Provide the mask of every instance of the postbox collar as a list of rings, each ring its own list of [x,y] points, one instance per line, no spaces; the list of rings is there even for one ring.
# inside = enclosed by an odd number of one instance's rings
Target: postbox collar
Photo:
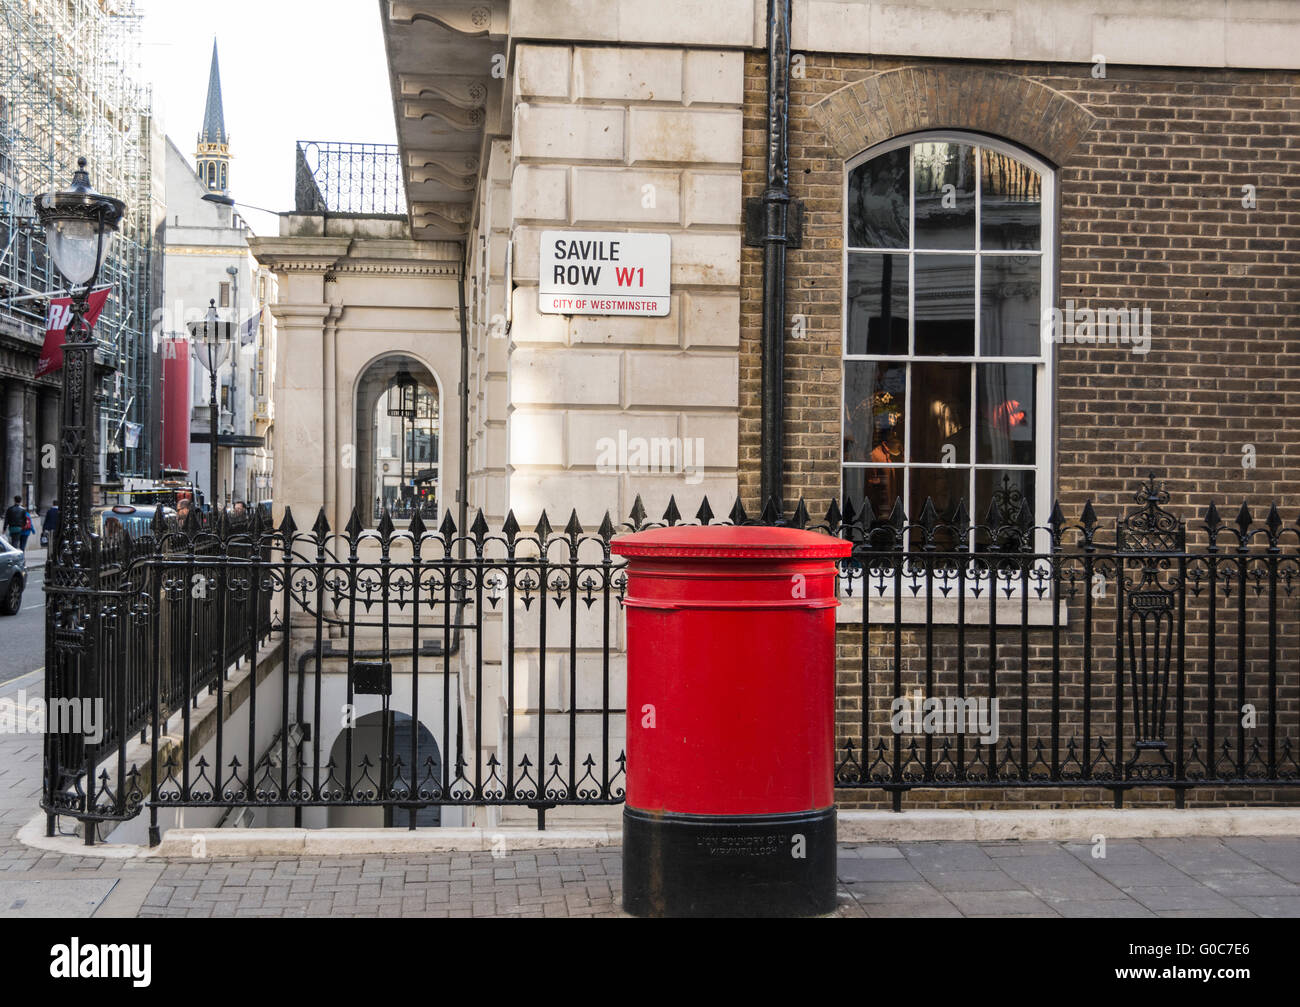
[[[848,557],[852,550],[852,543],[827,534],[786,527],[713,525],[703,526],[684,525],[649,530],[614,538],[610,545],[612,553],[631,558],[652,558],[707,557],[737,559],[827,559]]]

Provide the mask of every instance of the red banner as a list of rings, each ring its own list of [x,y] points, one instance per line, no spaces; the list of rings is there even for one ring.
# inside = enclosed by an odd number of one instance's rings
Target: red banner
[[[35,371],[37,377],[57,371],[63,367],[63,347],[67,325],[71,319],[71,298],[51,298],[49,309],[43,349]],[[87,326],[92,328],[104,307],[111,288],[106,287],[90,292],[87,300],[88,306],[84,319]]]

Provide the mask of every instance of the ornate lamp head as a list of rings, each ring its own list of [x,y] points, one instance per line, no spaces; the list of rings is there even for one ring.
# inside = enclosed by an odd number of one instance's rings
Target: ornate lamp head
[[[232,344],[231,331],[233,323],[220,320],[215,304],[215,299],[210,299],[209,308],[204,319],[198,322],[188,323],[196,354],[201,364],[210,372],[214,372],[225,364]]]
[[[388,387],[388,395],[387,414],[392,417],[414,418],[416,414],[416,396],[419,384],[403,363],[390,381]]]
[[[47,246],[57,268],[72,286],[88,286],[94,282],[125,211],[125,203],[121,200],[98,193],[91,187],[84,157],[78,159],[78,166],[70,186],[65,190],[44,193],[36,198],[36,211],[46,234]]]

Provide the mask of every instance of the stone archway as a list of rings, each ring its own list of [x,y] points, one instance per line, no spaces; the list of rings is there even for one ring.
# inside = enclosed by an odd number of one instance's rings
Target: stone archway
[[[341,731],[332,746],[330,754],[338,781],[344,780],[348,756],[348,741],[351,737],[352,783],[357,787],[368,762],[371,781],[378,781],[381,755],[387,749],[394,767],[400,757],[402,781],[412,784],[411,763],[412,732],[416,747],[416,769],[413,786],[418,789],[423,780],[442,781],[442,754],[435,738],[424,724],[399,711],[388,711],[386,724],[382,710],[359,716],[354,726]],[[329,808],[328,827],[391,827],[408,825],[407,812],[377,807],[341,807]],[[416,810],[416,827],[440,827],[442,807],[436,805]]]
[[[356,384],[354,421],[356,451],[355,490],[356,507],[364,526],[375,527],[385,506],[395,521],[408,521],[417,508],[426,524],[435,527],[444,509],[442,396],[439,380],[423,363],[411,356],[395,352],[370,362]],[[416,383],[412,415],[395,415],[389,407],[397,408],[397,392],[391,385],[402,370]]]

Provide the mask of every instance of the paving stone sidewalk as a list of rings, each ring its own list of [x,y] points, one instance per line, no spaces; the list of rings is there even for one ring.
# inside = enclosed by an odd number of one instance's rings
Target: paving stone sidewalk
[[[577,917],[622,915],[619,848],[519,852],[311,858],[279,857],[171,861],[125,860],[33,850],[13,838],[38,808],[41,767],[40,736],[0,734],[0,918],[26,915],[178,917],[268,916],[273,917],[482,916]],[[1095,858],[1091,844],[1051,842],[925,842],[840,846],[840,917],[962,916],[1126,917],[1137,916],[1300,916],[1300,838],[1226,838],[1111,840],[1103,858]]]
[[[1300,916],[1300,839],[1232,839],[1110,841],[1105,859],[1093,859],[1090,845],[1053,842],[985,843],[947,842],[840,846],[840,917],[961,916],[1125,917],[1146,916]],[[138,912],[142,916],[264,916],[581,917],[622,915],[619,849],[517,853],[496,857],[489,853],[298,859],[286,858],[172,862],[166,866]]]

